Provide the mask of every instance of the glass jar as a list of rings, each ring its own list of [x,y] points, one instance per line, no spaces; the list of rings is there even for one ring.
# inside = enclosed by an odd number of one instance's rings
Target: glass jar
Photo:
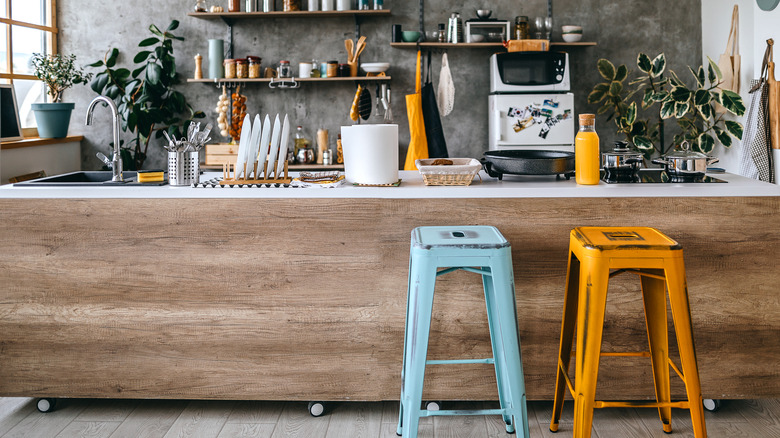
[[[520,40],[529,39],[529,21],[527,16],[517,16],[515,20],[515,39]]]
[[[338,77],[349,77],[351,76],[351,72],[349,64],[338,64]]]
[[[239,78],[248,78],[248,60],[244,58],[245,59],[236,59],[236,77]]]
[[[284,0],[283,3],[283,11],[287,12],[292,11],[300,11],[301,9],[301,1],[299,0]]]
[[[240,0],[229,0],[228,5],[228,11],[231,12],[240,12],[241,8],[240,7]]]
[[[225,59],[224,62],[224,67],[225,73],[224,77],[227,79],[232,79],[236,78],[236,60],[234,59]]]
[[[337,77],[338,75],[338,70],[339,66],[337,61],[328,61],[327,64],[327,72],[326,77]]]
[[[278,70],[278,77],[281,78],[291,78],[292,76],[292,71],[289,60],[281,60],[280,63]]]
[[[194,8],[194,12],[207,12],[207,10],[205,0],[197,0]]]
[[[312,70],[311,77],[316,78],[317,78],[321,77],[320,64],[316,59],[312,61]]]
[[[248,71],[249,69],[248,76],[250,78],[260,78],[261,74],[261,58],[256,56],[248,56]]]

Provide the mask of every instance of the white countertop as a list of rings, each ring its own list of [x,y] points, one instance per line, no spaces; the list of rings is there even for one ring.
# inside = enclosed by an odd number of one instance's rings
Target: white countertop
[[[74,198],[78,199],[97,198],[323,198],[369,198],[392,199],[459,198],[534,198],[641,197],[722,197],[745,196],[780,196],[780,186],[754,180],[731,174],[712,174],[711,176],[728,181],[728,183],[609,184],[602,182],[593,186],[579,186],[573,180],[558,179],[554,176],[525,176],[505,175],[502,182],[481,172],[481,183],[478,178],[468,186],[425,186],[419,173],[415,171],[400,171],[402,182],[399,187],[356,187],[346,183],[336,188],[218,187],[214,188],[161,186],[59,187],[15,187],[11,184],[0,187],[0,199],[22,198]],[[207,172],[200,176],[202,181],[221,176],[221,172]]]

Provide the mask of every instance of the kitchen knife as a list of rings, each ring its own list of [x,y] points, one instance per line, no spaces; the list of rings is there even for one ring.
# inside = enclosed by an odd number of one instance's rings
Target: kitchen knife
[[[275,174],[276,178],[280,177],[284,168],[284,163],[287,158],[288,143],[290,130],[289,121],[288,115],[286,113],[282,129],[280,145],[279,152],[279,158]]]
[[[244,172],[244,165],[246,161],[248,144],[251,136],[251,120],[249,115],[247,114],[244,119],[242,127],[237,155],[237,160],[235,170],[235,178],[239,178]]]
[[[258,162],[258,174],[264,174],[264,178],[268,178],[268,171],[264,172],[263,167],[266,163],[271,135],[271,123],[269,115],[266,115],[263,124],[262,133],[260,142],[260,146]]]
[[[270,145],[268,169],[266,173],[266,178],[270,180],[270,173],[274,170],[275,162],[278,154],[279,144],[281,129],[281,124],[278,113],[275,118]]]
[[[261,120],[259,114],[255,116],[252,125],[252,133],[248,149],[248,159],[246,160],[247,166],[247,179],[254,169],[254,165],[257,161],[260,140],[262,128]],[[255,179],[257,179],[259,172],[255,172]]]

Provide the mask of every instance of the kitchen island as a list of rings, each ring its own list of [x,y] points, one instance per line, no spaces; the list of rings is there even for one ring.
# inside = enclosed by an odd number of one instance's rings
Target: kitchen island
[[[484,175],[468,187],[425,187],[417,172],[402,172],[403,184],[397,188],[340,187],[333,189],[273,188],[108,187],[91,188],[1,187],[0,194],[0,396],[305,400],[390,400],[399,398],[410,232],[414,227],[428,225],[496,225],[512,244],[520,332],[528,399],[552,399],[570,228],[578,226],[654,226],[681,243],[684,250],[703,397],[708,398],[780,398],[780,271],[775,266],[780,254],[780,187],[726,174],[727,184],[662,184],[581,186],[555,177],[506,177],[502,182]],[[430,359],[490,357],[491,353],[480,277],[457,271],[438,280],[429,352]],[[616,277],[611,284],[603,351],[646,349],[641,296],[637,279]],[[428,366],[424,399],[497,399],[490,365]],[[601,399],[644,399],[653,397],[652,374],[648,358],[602,359],[598,395]],[[681,396],[683,386],[674,378],[673,390]]]

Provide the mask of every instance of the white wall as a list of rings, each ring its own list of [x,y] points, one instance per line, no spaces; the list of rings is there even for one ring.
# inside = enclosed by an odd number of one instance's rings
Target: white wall
[[[702,49],[703,63],[707,63],[707,55],[717,62],[719,55],[725,51],[728,35],[733,5],[739,5],[740,23],[739,41],[742,60],[741,67],[741,87],[740,92],[747,105],[749,98],[748,92],[750,80],[756,78],[760,72],[761,64],[766,45],[766,40],[771,37],[776,41],[776,45],[780,43],[780,6],[773,11],[764,11],[759,8],[754,0],[702,0]],[[720,158],[720,165],[730,172],[738,173],[741,143],[740,142],[727,149],[718,145],[713,153]],[[777,52],[777,61],[780,61],[780,48]],[[734,119],[744,123],[744,117]]]

